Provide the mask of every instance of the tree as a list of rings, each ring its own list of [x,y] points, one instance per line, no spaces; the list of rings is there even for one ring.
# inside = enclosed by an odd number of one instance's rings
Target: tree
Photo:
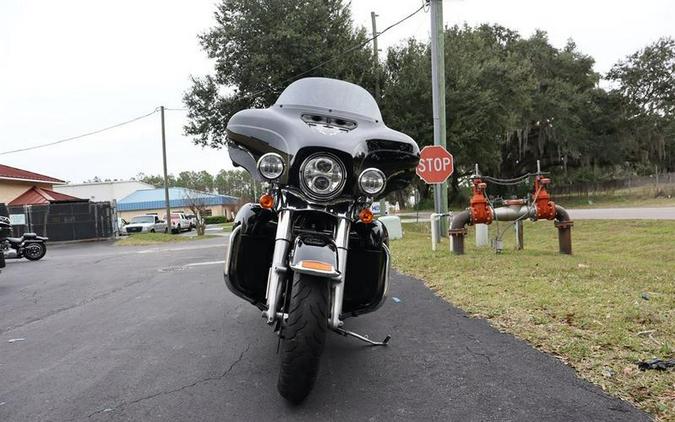
[[[204,192],[209,192],[213,191],[214,185],[214,180],[212,175],[206,171],[203,170],[199,172],[191,171],[186,171],[180,172],[178,177],[175,182],[175,186],[183,187]]]
[[[206,201],[206,197],[198,192],[187,188],[184,192],[184,196],[188,205],[188,208],[191,210],[192,214],[196,216],[196,230],[198,236],[203,236],[205,233],[205,222],[204,217],[208,208]]]
[[[654,43],[632,54],[615,65],[606,76],[617,85],[612,92],[624,98],[623,108],[626,131],[623,138],[631,141],[635,148],[631,152],[645,162],[657,163],[670,170],[675,166],[675,38],[662,38]]]
[[[163,176],[159,175],[146,175],[142,173],[138,173],[134,179],[152,185],[157,188],[164,187],[164,180]],[[170,173],[167,177],[169,186],[176,186],[176,181],[175,177]]]
[[[374,86],[372,52],[366,45],[366,31],[362,28],[354,30],[349,6],[340,0],[221,0],[215,13],[216,25],[198,37],[209,58],[215,59],[215,74],[193,79],[193,85],[184,96],[189,121],[185,128],[186,134],[194,136],[194,143],[218,148],[224,144],[226,123],[230,116],[241,109],[270,106],[286,86],[298,77],[321,76],[332,77],[355,82],[369,89]]]
[[[261,182],[255,182],[249,173],[244,170],[221,170],[215,178],[214,183],[215,188],[219,194],[224,194],[237,197],[244,201],[257,201],[258,197],[261,193],[263,189]]]
[[[623,95],[634,107],[651,116],[672,116],[675,112],[675,38],[665,37],[632,54],[612,67],[607,76],[609,80],[616,82],[618,86],[615,90]]]
[[[404,46],[391,48],[387,52],[387,56],[384,66],[384,77],[380,105],[384,122],[391,127],[404,132],[413,138],[421,146],[433,144],[433,130],[431,94],[431,81],[429,73],[421,70],[431,68],[429,45],[411,39]],[[423,197],[428,197],[430,186],[418,179],[416,184]]]

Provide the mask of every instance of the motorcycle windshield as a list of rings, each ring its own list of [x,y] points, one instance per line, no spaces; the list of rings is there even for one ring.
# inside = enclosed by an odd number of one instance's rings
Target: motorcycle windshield
[[[374,98],[364,89],[357,85],[343,81],[326,78],[305,78],[294,82],[283,91],[274,105],[318,108],[330,112],[339,112],[356,114],[378,122],[382,120],[379,108]]]

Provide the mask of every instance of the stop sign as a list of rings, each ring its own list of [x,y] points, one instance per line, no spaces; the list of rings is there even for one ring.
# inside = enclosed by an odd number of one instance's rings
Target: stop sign
[[[448,177],[454,172],[453,157],[444,147],[437,145],[433,146],[427,146],[422,149],[420,155],[420,160],[416,170],[417,175],[428,184],[437,184],[445,182]]]

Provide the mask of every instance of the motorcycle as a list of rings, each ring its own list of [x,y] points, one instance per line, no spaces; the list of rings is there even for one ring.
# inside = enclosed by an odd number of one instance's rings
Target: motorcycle
[[[227,146],[232,163],[247,170],[255,180],[266,182],[266,189],[258,203],[246,203],[236,215],[225,263],[225,281],[230,291],[260,309],[265,320],[276,332],[281,363],[277,386],[279,393],[290,402],[299,403],[308,395],[315,381],[328,330],[378,346],[387,345],[390,336],[378,342],[344,328],[344,319],[376,311],[385,300],[389,279],[390,258],[387,228],[375,219],[370,208],[374,200],[410,184],[419,160],[419,147],[411,137],[385,126],[375,99],[363,88],[347,82],[324,78],[304,78],[289,85],[270,108],[242,110],[232,116],[227,124]]]
[[[34,233],[24,233],[20,238],[11,237],[11,227],[9,219],[0,215],[0,248],[2,264],[0,267],[4,266],[4,259],[16,259],[25,258],[32,261],[38,260],[44,257],[46,253],[46,245],[47,237],[39,236]]]

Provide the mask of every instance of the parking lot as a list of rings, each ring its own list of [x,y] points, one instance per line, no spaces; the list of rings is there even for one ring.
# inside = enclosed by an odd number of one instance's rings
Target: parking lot
[[[599,388],[577,378],[572,369],[511,336],[497,332],[484,321],[471,318],[439,299],[418,280],[394,273],[388,301],[379,312],[347,321],[348,328],[377,338],[392,334],[391,345],[385,348],[366,347],[354,340],[330,334],[315,390],[301,406],[288,406],[276,392],[277,369],[276,338],[260,317],[260,311],[229,293],[222,280],[222,263],[228,238],[218,238],[150,247],[119,247],[107,242],[50,247],[46,258],[38,262],[10,261],[0,275],[0,421],[151,420],[311,420],[648,420],[647,416],[630,405],[605,395]]]

